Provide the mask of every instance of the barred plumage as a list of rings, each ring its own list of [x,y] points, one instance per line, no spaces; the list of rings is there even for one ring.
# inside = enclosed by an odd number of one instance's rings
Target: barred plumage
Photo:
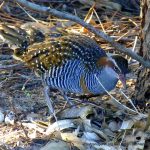
[[[48,85],[52,88],[60,89],[61,90],[67,92],[72,92],[82,94],[84,94],[88,92],[94,94],[100,94],[105,92],[103,88],[99,85],[94,76],[94,73],[98,74],[97,75],[101,74],[101,70],[103,69],[103,66],[99,65],[98,61],[102,59],[100,58],[106,58],[107,56],[105,52],[98,46],[96,42],[92,40],[88,37],[79,35],[67,35],[69,36],[65,36],[58,38],[52,39],[48,39],[44,43],[40,43],[29,46],[27,52],[22,59],[27,63],[33,67],[43,72],[47,72],[48,72],[48,76],[47,73],[46,74],[46,81]],[[108,88],[109,89],[111,90],[116,83],[118,79],[115,76],[114,79]],[[84,87],[86,87],[86,90],[82,87],[81,83],[84,83]],[[42,47],[44,47],[44,51],[43,49]],[[105,79],[105,74],[104,77]]]

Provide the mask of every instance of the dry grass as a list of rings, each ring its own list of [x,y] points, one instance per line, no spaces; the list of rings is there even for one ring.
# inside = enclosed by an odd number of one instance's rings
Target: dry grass
[[[34,73],[30,70],[24,66],[18,69],[10,70],[0,70],[0,109],[6,114],[11,110],[15,112],[16,116],[16,123],[13,125],[0,124],[0,145],[7,146],[4,148],[12,149],[18,147],[24,147],[24,149],[37,149],[45,144],[47,140],[53,137],[48,137],[32,128],[30,129],[22,125],[23,120],[28,120],[26,117],[34,112],[41,120],[47,120],[47,108],[44,99],[43,92],[43,88],[40,81],[38,77],[35,77]],[[102,8],[95,12],[101,17],[98,18],[94,13],[89,14],[91,18],[89,22],[95,27],[103,31],[112,37],[117,41],[131,48],[135,51],[137,51],[140,45],[140,17],[131,16],[131,14],[127,15],[124,13]],[[96,40],[100,45],[103,48],[108,52],[117,53],[111,46],[102,39],[99,39],[80,26],[75,24],[70,21],[63,20],[55,18],[51,16],[42,15],[32,11],[28,11],[28,15],[19,5],[17,5],[11,2],[4,2],[0,1],[1,6],[0,17],[1,22],[4,23],[15,26],[19,26],[23,24],[34,20],[28,16],[29,14],[42,24],[44,24],[44,27],[51,28],[51,31],[56,32],[60,31],[75,32],[81,32],[90,36]],[[111,105],[109,96],[106,95],[102,97],[91,98],[88,102],[92,104],[91,105],[105,108],[108,112],[112,110],[112,112],[118,112],[117,108]],[[125,92],[127,96],[131,97],[134,92],[134,88],[136,80],[136,71],[139,67],[135,66],[134,69],[131,65],[131,73],[127,82],[128,87]],[[58,92],[53,92],[53,97],[55,105],[55,109],[59,111],[67,107],[66,102],[61,99],[63,99]],[[72,13],[78,12],[77,15],[83,18],[88,14],[87,9],[90,6],[81,4],[77,6],[73,2],[71,6],[73,9]],[[128,102],[119,92],[121,85],[120,82],[116,89],[112,94],[118,100],[124,104],[128,104]],[[6,55],[8,56],[12,54],[12,53],[8,47],[1,42],[0,52],[2,56]],[[15,64],[19,62],[9,59],[1,59],[0,63],[4,65],[11,64]],[[69,11],[68,4],[59,3],[56,8],[62,9],[66,6],[66,11]],[[85,102],[78,98],[74,98],[77,99],[75,103],[81,106],[87,105],[87,101]],[[56,7],[56,3],[47,3],[47,5],[51,5],[51,7]],[[127,57],[131,61],[132,58]],[[47,32],[46,28],[44,32]],[[128,145],[124,146],[128,148]]]

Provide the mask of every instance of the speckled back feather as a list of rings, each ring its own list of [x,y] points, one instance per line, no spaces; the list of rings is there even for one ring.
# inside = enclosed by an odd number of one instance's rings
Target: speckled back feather
[[[85,36],[77,35],[67,35],[69,36],[65,36],[54,38],[50,38],[45,41],[41,43],[37,43],[29,46],[27,50],[27,51],[24,52],[22,56],[19,56],[22,60],[23,61],[27,63],[30,67],[41,70],[42,72],[47,70],[48,71],[51,67],[56,66],[60,66],[67,62],[69,60],[75,60],[75,59],[79,60],[84,64],[86,68],[90,69],[94,69],[98,66],[96,66],[96,62],[102,57],[106,57],[105,51],[101,49],[96,42]]]

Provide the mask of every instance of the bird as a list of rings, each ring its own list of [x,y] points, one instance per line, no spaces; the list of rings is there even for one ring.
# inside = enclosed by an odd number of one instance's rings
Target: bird
[[[125,76],[127,68],[126,62],[122,56],[108,56],[104,50],[98,45],[96,41],[85,35],[80,34],[70,33],[61,36],[55,37],[42,38],[37,38],[40,32],[35,32],[35,36],[38,41],[33,37],[31,41],[26,34],[18,31],[16,35],[15,34],[11,35],[8,31],[13,30],[13,34],[17,31],[15,30],[9,27],[3,27],[8,28],[7,33],[4,29],[0,31],[1,35],[5,40],[7,36],[7,41],[11,41],[11,45],[15,43],[14,53],[13,55],[15,59],[19,60],[26,63],[29,67],[33,69],[41,75],[44,82],[50,89],[56,89],[60,91],[65,94],[65,93],[86,94],[103,94],[107,92],[105,90],[110,91],[114,89],[118,81],[120,79],[125,87]],[[14,43],[14,38],[18,42]],[[52,109],[50,105],[50,103],[49,108]],[[12,39],[13,37],[13,43],[11,39]]]

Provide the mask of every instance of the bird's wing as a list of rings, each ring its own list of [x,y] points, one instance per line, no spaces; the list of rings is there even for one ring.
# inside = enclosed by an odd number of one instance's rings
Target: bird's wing
[[[78,60],[82,62],[85,66],[87,68],[94,68],[96,65],[97,60],[102,57],[106,57],[106,55],[105,51],[101,49],[95,41],[85,36],[77,35],[67,35],[69,36],[64,36],[56,38],[49,38],[47,39],[43,42],[34,44],[29,46],[27,51],[21,56],[23,61],[30,65],[33,68],[45,68],[45,70],[47,70],[53,66],[59,66],[63,65],[66,61],[71,60]]]

